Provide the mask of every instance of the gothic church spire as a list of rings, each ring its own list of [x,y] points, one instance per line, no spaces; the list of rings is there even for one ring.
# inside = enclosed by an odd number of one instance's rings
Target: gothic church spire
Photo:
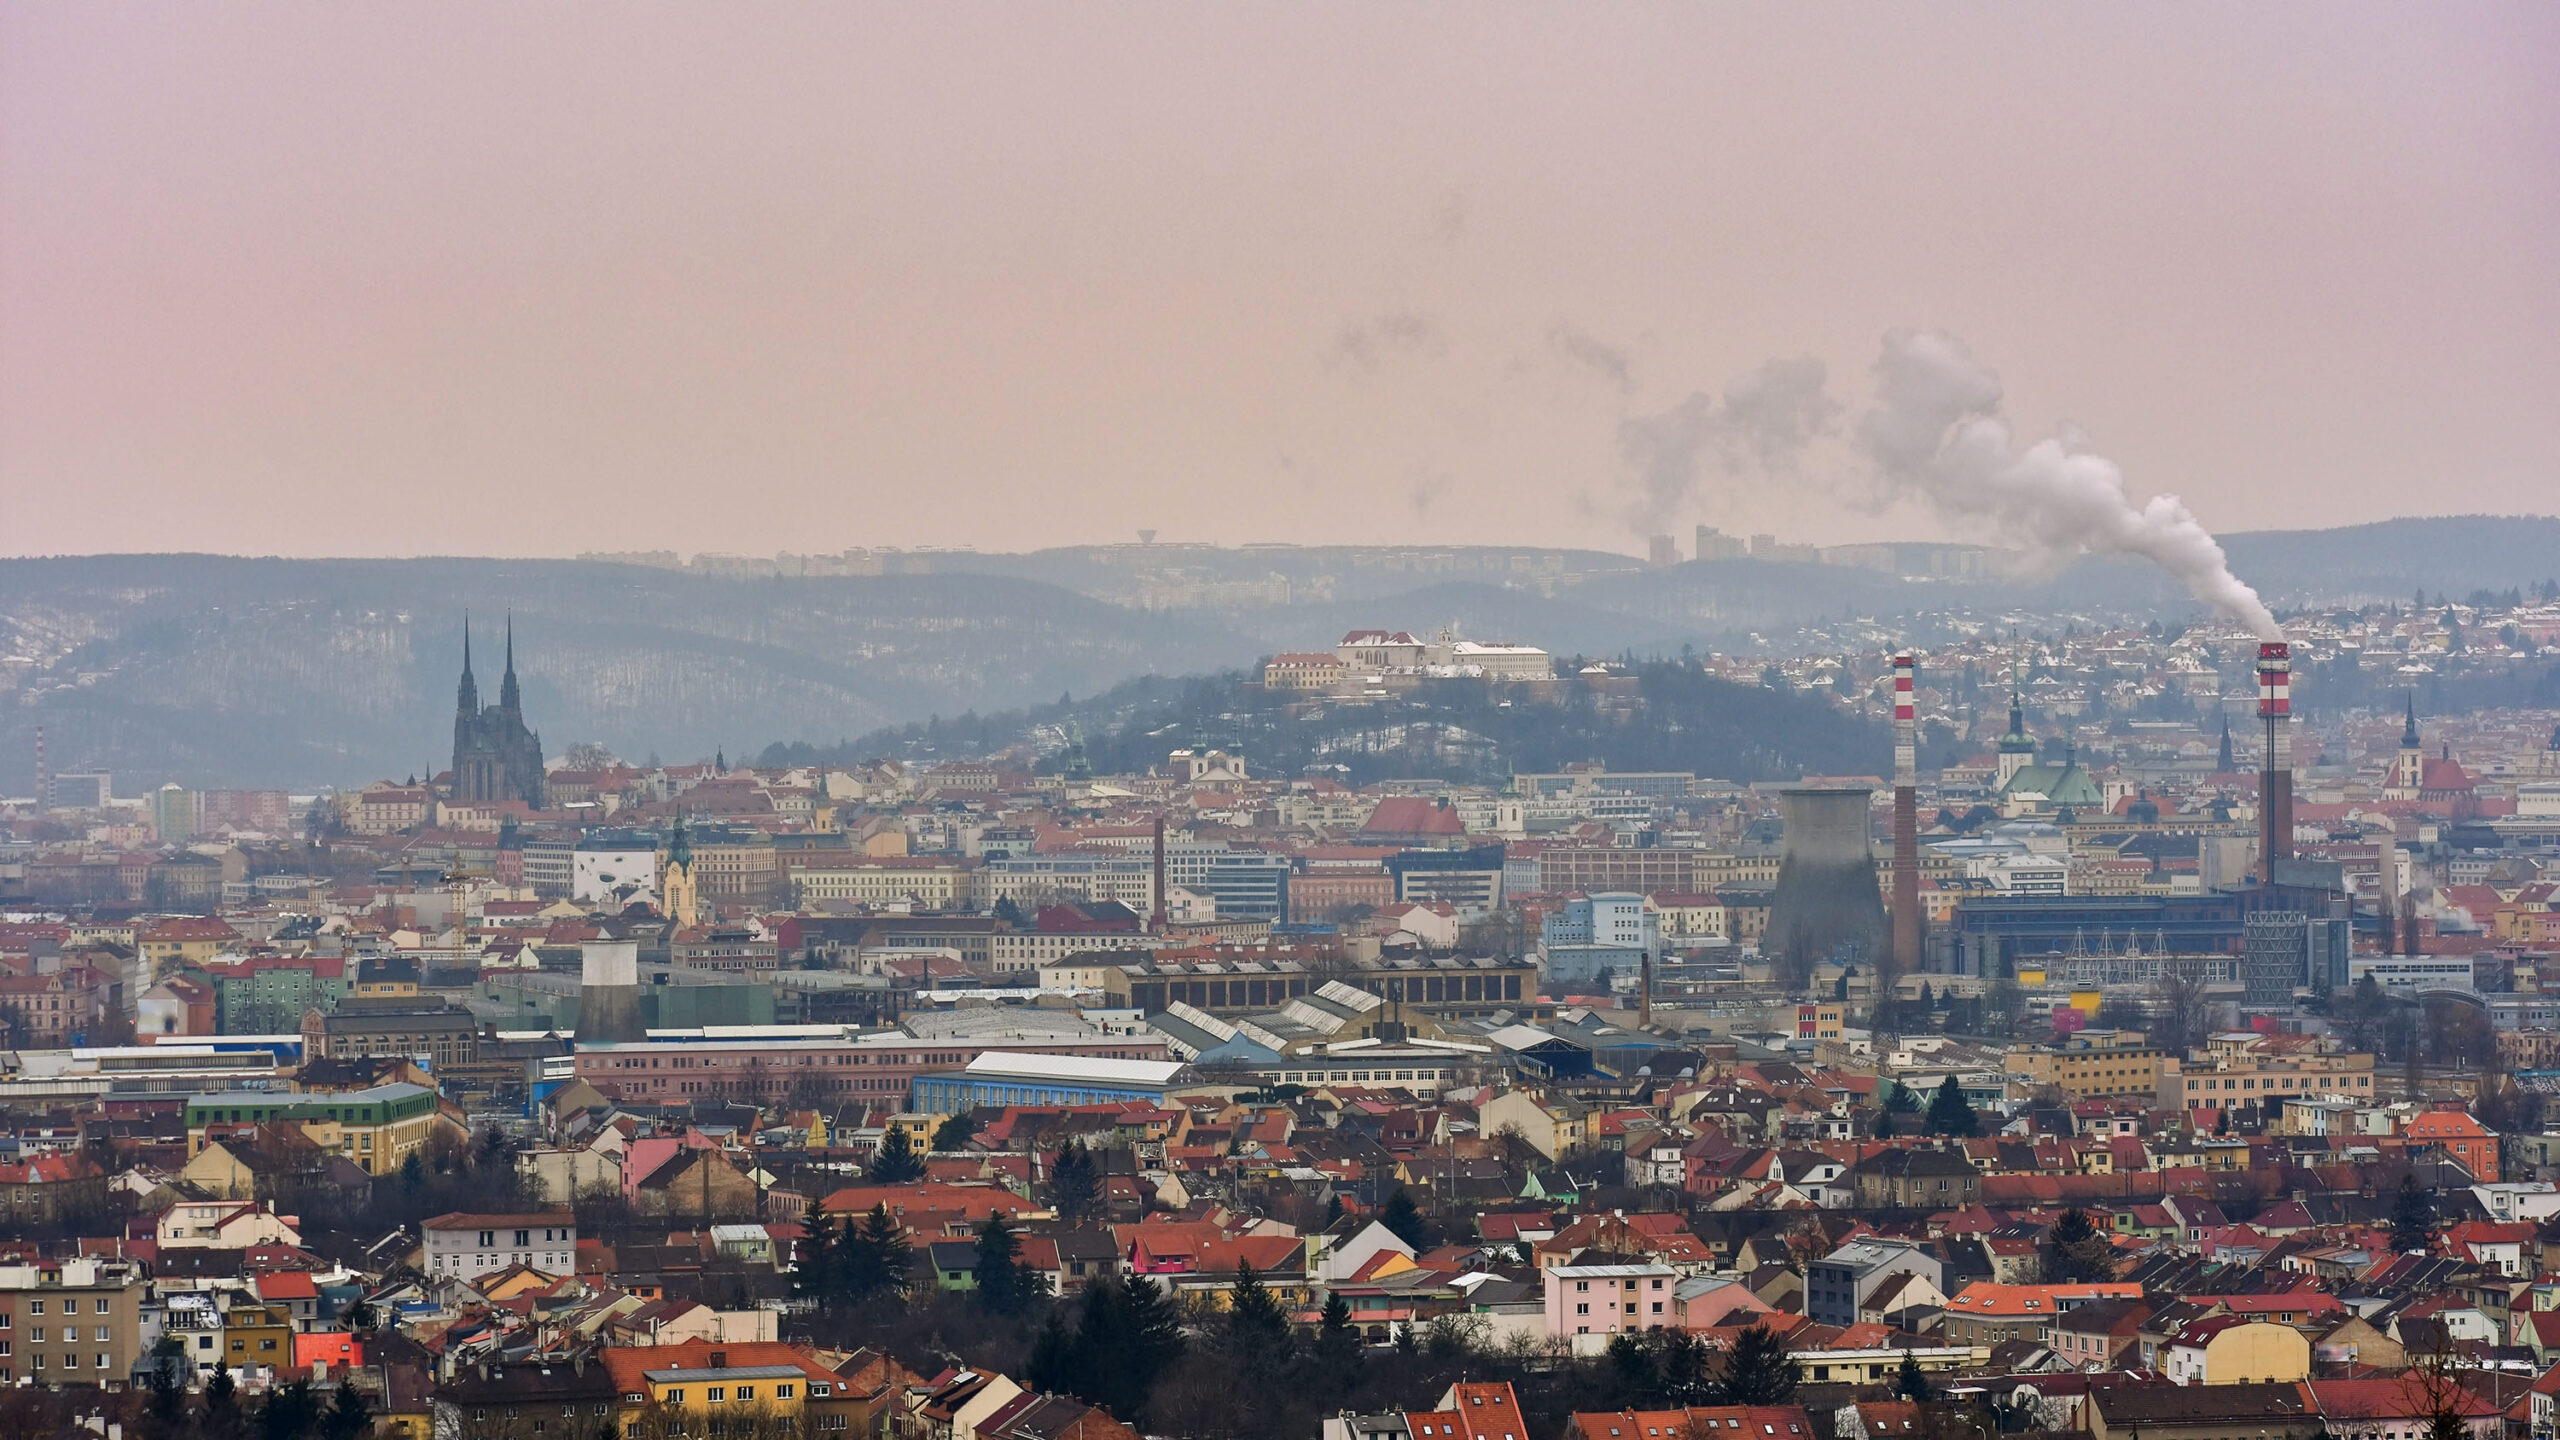
[[[464,621],[462,669],[457,692],[457,711],[463,714],[476,716],[479,706],[471,656],[471,638],[467,610]]]
[[[499,702],[502,709],[511,713],[520,711],[520,697],[513,659],[512,632],[512,617],[510,611],[506,621],[505,662]]]

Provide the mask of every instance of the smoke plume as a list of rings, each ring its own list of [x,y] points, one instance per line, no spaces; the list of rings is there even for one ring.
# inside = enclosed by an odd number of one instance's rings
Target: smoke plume
[[[2021,547],[2039,570],[2052,571],[2085,554],[2144,557],[2180,580],[2193,596],[2266,639],[2282,638],[2273,617],[2253,590],[2232,574],[2221,546],[2180,499],[2164,495],[2136,505],[2116,464],[2084,449],[2072,431],[2018,449],[2000,407],[2004,392],[1996,374],[1973,358],[1959,339],[1942,332],[1902,328],[1888,333],[1873,371],[1875,394],[1852,428],[1849,463],[1823,467],[1835,497],[1863,508],[1881,509],[1903,499],[1917,499],[1967,531]],[[1622,419],[1617,436],[1635,491],[1627,520],[1640,534],[1660,533],[1692,505],[1709,466],[1735,477],[1794,479],[1806,471],[1805,455],[1833,438],[1842,407],[1827,394],[1821,361],[1799,357],[1768,362],[1728,384],[1721,405],[1700,391],[1662,412]]]
[[[1729,475],[1791,475],[1804,451],[1833,426],[1840,407],[1826,394],[1827,370],[1819,358],[1800,356],[1769,361],[1727,384],[1721,405],[1705,392],[1694,392],[1666,411],[1622,419],[1618,433],[1620,451],[1636,475],[1638,491],[1627,519],[1641,536],[1662,532],[1690,503],[1705,469],[1711,465]]]
[[[1623,393],[1633,393],[1636,387],[1631,356],[1625,348],[1612,344],[1568,321],[1559,320],[1550,325],[1547,337],[1548,347],[1563,359],[1591,370],[1608,380]]]
[[[2118,466],[2058,435],[2017,450],[1999,405],[2003,392],[1996,374],[1972,358],[1960,341],[1939,331],[1897,330],[1887,334],[1875,373],[1876,400],[1857,425],[1859,439],[1888,487],[1920,496],[1945,518],[1974,523],[2026,548],[2035,561],[2053,568],[2086,553],[2143,556],[2180,580],[2195,598],[2249,627],[2262,639],[2281,638],[2281,630],[2255,592],[2231,573],[2221,546],[2179,498],[2165,495],[2135,505]]]
[[[1371,318],[1344,323],[1321,357],[1328,369],[1349,365],[1374,372],[1386,360],[1400,356],[1437,357],[1447,350],[1447,335],[1437,316],[1417,310],[1391,310]]]

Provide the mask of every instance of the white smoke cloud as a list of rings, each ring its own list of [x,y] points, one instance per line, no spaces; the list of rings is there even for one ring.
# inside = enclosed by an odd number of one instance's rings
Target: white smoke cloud
[[[2071,430],[2018,449],[2001,409],[2002,382],[1951,334],[1900,328],[1887,334],[1873,370],[1875,396],[1854,422],[1850,463],[1827,468],[1829,488],[1844,503],[1875,510],[1911,498],[1973,531],[2025,549],[2031,565],[2050,572],[2083,555],[2139,555],[2178,578],[2197,599],[2271,640],[2282,633],[2255,592],[2231,573],[2223,549],[2182,501],[2166,494],[2136,505],[2118,465],[2086,449],[2083,437]],[[1660,533],[1694,505],[1709,463],[1735,477],[1795,479],[1807,470],[1805,456],[1835,434],[1842,407],[1827,394],[1824,366],[1811,356],[1770,361],[1727,385],[1722,405],[1697,392],[1666,411],[1622,420],[1618,437],[1635,493],[1628,520],[1642,534]]]
[[[1834,426],[1840,407],[1827,395],[1827,369],[1819,358],[1800,356],[1769,361],[1727,384],[1721,404],[1704,392],[1694,392],[1665,411],[1622,419],[1618,433],[1620,451],[1634,472],[1638,492],[1626,518],[1638,535],[1661,533],[1692,504],[1707,466],[1735,476],[1792,474],[1806,448]]]
[[[1858,437],[1887,485],[1922,498],[1944,517],[1981,524],[2006,541],[2025,547],[2034,561],[2051,569],[2087,553],[2143,556],[2180,580],[2195,598],[2249,627],[2262,639],[2281,639],[2281,630],[2254,590],[2232,574],[2222,547],[2179,498],[2163,494],[2137,506],[2117,464],[2081,448],[2076,433],[2045,439],[2018,450],[1998,406],[2004,392],[1996,375],[1971,357],[1960,341],[1939,331],[1897,330],[1888,334],[1875,369],[1876,399],[1857,424]]]

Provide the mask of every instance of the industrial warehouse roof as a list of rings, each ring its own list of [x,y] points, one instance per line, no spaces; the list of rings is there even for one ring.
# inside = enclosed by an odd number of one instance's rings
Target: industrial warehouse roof
[[[1046,1055],[1012,1052],[987,1052],[972,1059],[961,1073],[971,1078],[1013,1078],[1067,1082],[1160,1086],[1170,1084],[1185,1067],[1180,1062],[1112,1059],[1100,1057]]]
[[[919,1011],[904,1016],[900,1025],[918,1039],[973,1038],[1047,1038],[1086,1039],[1100,1037],[1107,1032],[1085,1020],[1077,1010],[1043,1009],[1025,1006],[990,1006],[942,1011]]]
[[[844,1024],[733,1026],[648,1030],[646,1040],[584,1044],[580,1050],[643,1049],[673,1045],[761,1049],[870,1047],[887,1048],[950,1043],[964,1029],[970,1039],[1010,1038],[1040,1043],[1079,1042],[1110,1037],[1101,1028],[1079,1020],[1080,1029],[1051,1033],[1051,1014],[1069,1014],[1009,1006],[977,1011],[921,1012],[919,1025],[871,1031]],[[973,1017],[982,1015],[1001,1018],[952,1020],[950,1016]]]
[[[1556,1042],[1562,1038],[1550,1032],[1522,1024],[1512,1024],[1491,1032],[1485,1038],[1508,1050],[1521,1051]]]

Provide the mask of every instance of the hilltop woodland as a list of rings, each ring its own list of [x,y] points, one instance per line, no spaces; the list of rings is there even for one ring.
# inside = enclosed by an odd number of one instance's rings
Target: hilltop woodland
[[[1624,661],[1606,678],[1583,679],[1579,659],[1559,663],[1567,676],[1548,688],[1441,679],[1379,704],[1355,704],[1265,689],[1241,671],[1175,681],[1138,680],[1091,699],[983,717],[973,714],[877,732],[834,747],[776,744],[759,756],[758,764],[850,763],[883,756],[920,761],[994,754],[1034,734],[1048,737],[1035,768],[1052,774],[1065,763],[1060,737],[1075,726],[1096,774],[1143,773],[1185,745],[1240,751],[1258,775],[1325,774],[1353,785],[1403,778],[1499,785],[1507,775],[1596,761],[1618,771],[1676,770],[1736,781],[1791,779],[1807,774],[1872,774],[1890,745],[1885,724],[1857,713],[1838,691],[1793,691],[1779,681],[1746,685],[1709,675],[1695,660]],[[1548,689],[1552,699],[1531,699],[1532,688]]]

